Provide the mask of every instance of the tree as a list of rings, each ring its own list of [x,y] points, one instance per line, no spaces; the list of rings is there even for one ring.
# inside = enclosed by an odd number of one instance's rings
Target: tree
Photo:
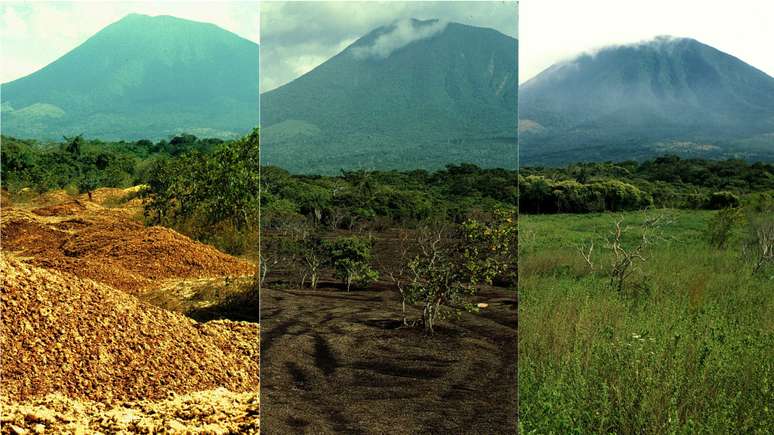
[[[347,291],[349,291],[353,283],[357,285],[366,285],[378,279],[378,273],[370,267],[370,263],[372,256],[372,241],[368,239],[356,237],[341,237],[330,241],[324,241],[324,248],[328,256],[328,261],[333,267],[335,271],[335,276],[343,281],[346,285]]]
[[[607,247],[611,250],[613,255],[609,271],[610,283],[619,293],[624,291],[626,282],[638,269],[640,264],[645,263],[648,259],[646,253],[650,247],[660,235],[660,228],[667,223],[665,216],[659,215],[653,218],[645,218],[639,228],[640,236],[634,243],[627,243],[624,239],[625,233],[631,230],[631,227],[623,224],[623,218],[615,220],[614,227],[607,240]]]
[[[312,289],[316,289],[318,284],[320,271],[326,261],[326,256],[321,239],[317,237],[307,237],[302,243],[301,255],[304,262],[305,270],[305,275],[308,275],[310,279],[310,286]]]
[[[407,290],[407,285],[410,281],[409,274],[409,265],[408,261],[410,257],[410,233],[405,229],[400,229],[397,238],[398,243],[397,258],[397,267],[387,266],[383,265],[381,269],[385,270],[390,279],[398,290],[401,297],[401,302],[402,324],[408,326],[406,311],[406,307],[409,297]]]
[[[76,157],[80,156],[81,152],[81,148],[83,143],[83,139],[82,134],[80,134],[71,138],[63,135],[63,137],[66,143],[65,147],[65,151]]]
[[[759,273],[769,266],[774,265],[774,197],[766,194],[760,194],[752,199],[752,203],[746,207],[745,214],[747,233],[743,246],[745,257],[749,259],[753,266],[753,273]]]
[[[405,288],[405,303],[422,303],[422,323],[425,330],[432,333],[438,318],[452,312],[459,314],[463,311],[476,311],[478,307],[468,301],[468,297],[474,295],[481,284],[490,284],[498,276],[516,271],[518,236],[515,210],[497,209],[488,219],[478,218],[469,218],[463,224],[456,226],[444,223],[427,225],[419,229],[417,243],[418,253],[407,265],[409,281]]]
[[[89,201],[92,201],[92,196],[93,192],[99,185],[99,180],[98,175],[95,170],[91,170],[86,173],[80,177],[77,181],[77,186],[80,193],[87,193]]]
[[[725,191],[721,191],[719,192],[715,192],[711,194],[705,208],[712,210],[719,210],[727,208],[734,208],[739,207],[740,203],[739,197],[731,192]]]
[[[725,249],[731,237],[733,228],[739,220],[741,211],[737,208],[726,208],[721,210],[710,220],[706,233],[709,244],[713,247],[719,249]]]

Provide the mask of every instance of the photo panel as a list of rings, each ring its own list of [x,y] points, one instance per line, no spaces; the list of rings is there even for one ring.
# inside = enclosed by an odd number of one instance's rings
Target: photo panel
[[[517,426],[517,168],[518,11],[516,2],[266,2],[261,3],[261,291],[262,412],[264,433],[516,433]]]
[[[3,54],[2,83],[0,234],[2,238],[2,287],[0,291],[0,395],[3,433],[259,433],[259,304],[257,276],[259,248],[258,57],[258,2],[59,2],[3,2],[0,6]]]
[[[772,427],[770,380],[773,367],[774,263],[774,61],[763,41],[772,40],[772,2],[745,0],[732,5],[692,0],[677,2],[658,0],[633,2],[540,0],[522,2],[519,108],[520,189],[519,292],[519,428],[526,433],[768,433]]]

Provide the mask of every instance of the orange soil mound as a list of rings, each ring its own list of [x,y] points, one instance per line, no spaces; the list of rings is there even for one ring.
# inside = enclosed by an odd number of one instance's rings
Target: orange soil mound
[[[208,245],[197,242],[172,230],[161,227],[146,227],[123,214],[90,203],[70,202],[63,204],[35,209],[32,213],[24,210],[10,208],[2,210],[2,250],[18,252],[32,264],[70,273],[134,293],[165,279],[222,276],[240,276],[255,273],[253,265],[225,254]],[[62,219],[61,215],[74,217]]]
[[[75,198],[62,189],[45,192],[37,197],[32,201],[36,204],[45,205],[61,203],[73,200]]]
[[[41,216],[70,216],[84,212],[87,208],[87,206],[78,200],[70,201],[59,204],[40,207],[32,210],[32,213]]]
[[[259,328],[257,324],[223,321],[199,324],[184,316],[148,305],[125,293],[89,280],[28,265],[11,255],[4,254],[0,259],[2,282],[0,289],[0,353],[0,370],[3,375],[0,394],[16,402],[57,392],[69,397],[108,402],[117,400],[162,399],[171,392],[182,393],[224,387],[232,391],[259,391]]]
[[[98,204],[103,205],[110,200],[120,200],[127,197],[127,196],[140,190],[141,186],[134,186],[126,189],[120,188],[109,188],[105,187],[96,189],[92,192],[92,197],[91,201]],[[82,194],[77,198],[84,201],[89,200],[88,194]],[[135,199],[130,200],[136,202],[140,200],[135,198]]]

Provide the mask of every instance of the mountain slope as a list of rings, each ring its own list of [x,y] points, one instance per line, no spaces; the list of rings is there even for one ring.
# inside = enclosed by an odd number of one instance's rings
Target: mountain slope
[[[561,163],[576,160],[602,160],[645,157],[670,152],[709,157],[731,156],[756,159],[774,151],[774,79],[736,58],[692,39],[660,37],[650,42],[606,48],[592,55],[584,54],[570,61],[556,64],[521,86],[520,91],[521,117],[521,154],[523,163]]]
[[[257,124],[258,45],[211,24],[195,22],[168,16],[153,17],[132,14],[108,26],[68,53],[35,73],[2,85],[3,117],[3,134],[23,137],[46,138],[59,138],[63,135],[84,133],[89,137],[112,139],[163,138],[183,131],[201,135],[227,137],[247,132]]]
[[[494,30],[432,20],[425,21],[411,20],[391,24],[374,30],[310,72],[283,86],[261,95],[263,156],[264,162],[300,172],[334,172],[340,169],[437,168],[449,163],[471,162],[486,166],[514,167],[516,160],[516,40]]]

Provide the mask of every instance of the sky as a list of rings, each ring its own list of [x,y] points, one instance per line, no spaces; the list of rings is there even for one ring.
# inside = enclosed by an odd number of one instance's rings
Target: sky
[[[519,39],[519,70],[521,83],[531,78],[556,62],[570,59],[578,54],[611,45],[639,42],[663,35],[693,38],[732,55],[773,76],[774,70],[774,0],[587,0],[580,1],[558,0],[521,0],[519,7],[520,18]]]
[[[262,1],[261,6],[261,92],[271,90],[296,78],[309,71],[345,48],[357,39],[378,27],[406,18],[435,19],[492,28],[515,38],[518,32],[517,7],[515,1],[494,1],[460,2],[453,1],[435,2],[416,1],[410,2],[292,2]]]
[[[166,1],[153,2],[131,1],[114,2],[96,1],[16,2],[3,1],[0,5],[0,50],[2,57],[0,83],[4,83],[27,75],[36,71],[57,59],[82,43],[103,28],[131,13],[151,15],[170,15],[191,20],[209,22],[258,43],[260,34],[259,5],[256,1]]]

